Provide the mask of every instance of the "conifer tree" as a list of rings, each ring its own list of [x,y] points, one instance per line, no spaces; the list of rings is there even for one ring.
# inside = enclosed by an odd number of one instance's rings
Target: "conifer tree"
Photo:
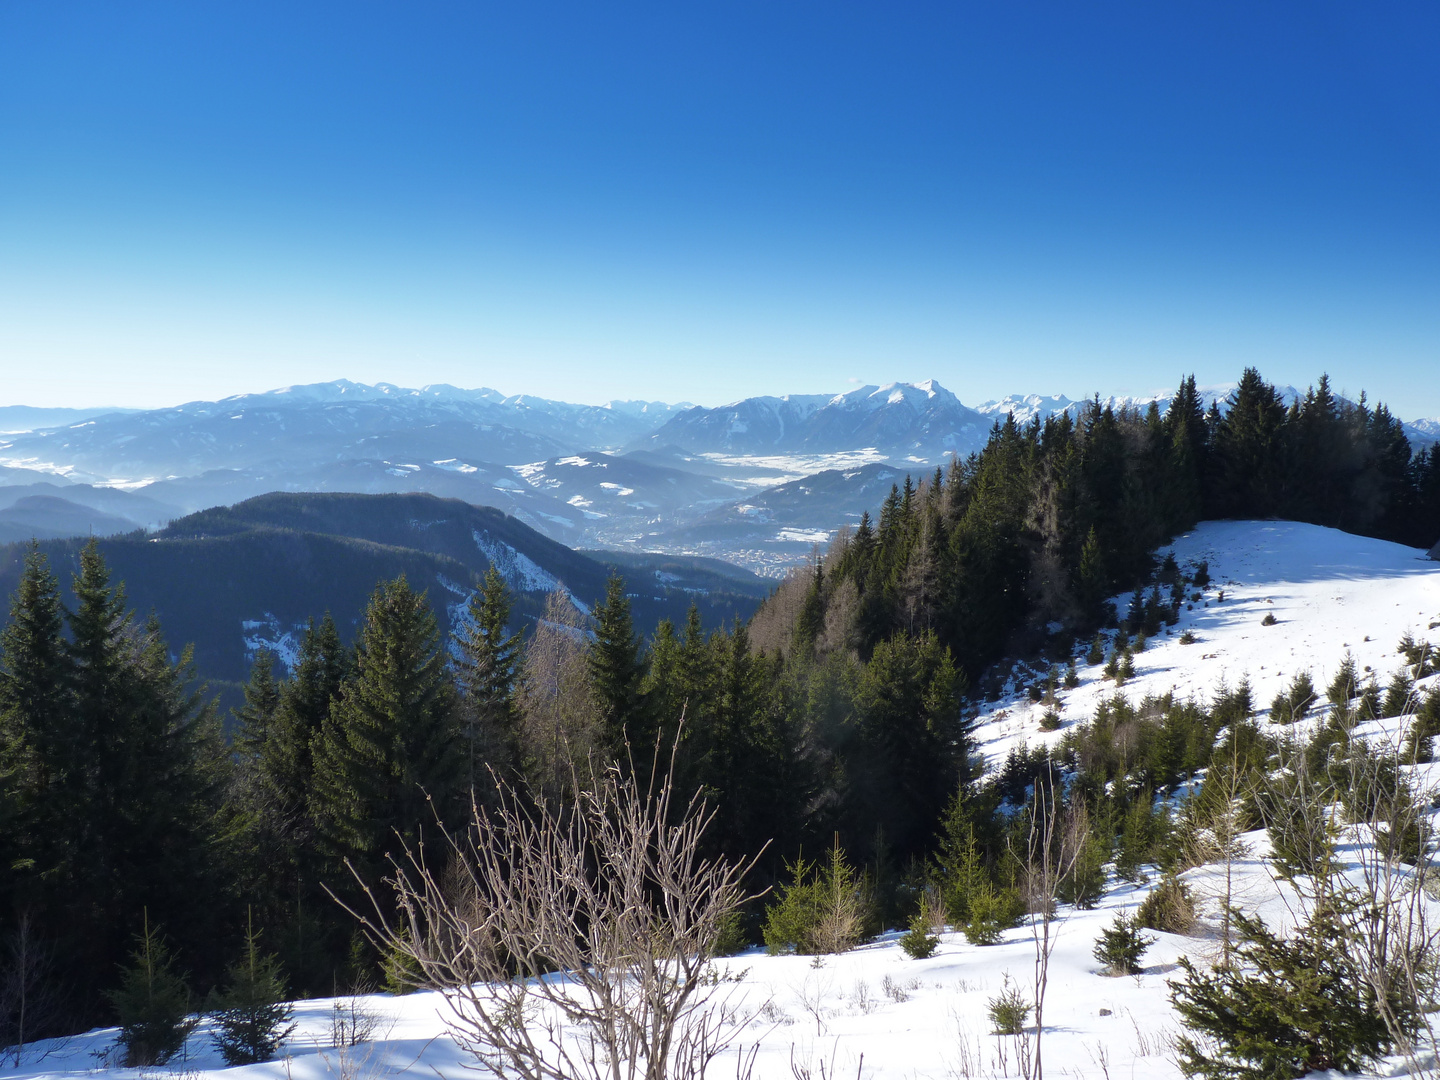
[[[238,722],[237,746],[247,758],[256,759],[270,738],[271,728],[281,700],[280,686],[276,683],[274,675],[276,656],[270,649],[262,647],[257,650],[250,677],[243,690],[244,704],[235,714]]]
[[[158,927],[152,926],[146,910],[141,933],[136,936],[135,948],[119,986],[108,994],[120,1024],[119,1043],[125,1049],[124,1064],[131,1067],[163,1065],[179,1052],[199,1021],[189,1015],[190,993],[184,977],[176,971],[174,958]]]
[[[147,910],[187,941],[201,941],[221,910],[213,903],[196,902],[211,891],[220,868],[213,849],[218,797],[227,763],[218,720],[192,685],[189,649],[175,665],[155,619],[138,628],[125,607],[124,586],[110,587],[110,573],[94,540],[82,550],[74,589],[77,605],[66,617],[71,637],[66,646],[74,692],[74,738],[69,785],[76,810],[69,836],[70,884],[63,908],[73,945],[100,970],[114,970],[122,949],[111,912]]]
[[[521,635],[507,633],[512,603],[508,587],[493,564],[488,569],[481,589],[473,595],[468,606],[469,621],[459,640],[459,654],[456,664],[467,756],[467,784],[472,791],[483,784],[486,765],[508,775],[519,766],[518,730],[519,710],[515,695],[520,666]]]
[[[587,669],[603,735],[605,751],[615,760],[624,760],[627,746],[647,755],[655,740],[643,692],[646,661],[641,642],[634,629],[630,603],[622,578],[613,574],[608,578],[605,599],[595,607],[595,634],[587,654]]]
[[[27,552],[21,580],[11,604],[9,623],[0,636],[0,774],[10,819],[3,831],[10,845],[5,866],[16,870],[3,876],[0,899],[8,902],[5,908],[47,908],[55,896],[44,883],[64,889],[66,837],[80,803],[71,771],[75,749],[68,666],[62,637],[63,617],[57,583],[36,543]]]
[[[263,781],[287,841],[291,862],[298,862],[313,836],[309,815],[309,800],[313,785],[313,750],[329,711],[352,667],[352,660],[341,643],[333,618],[327,612],[318,627],[311,618],[301,644],[294,670],[281,689],[278,702],[260,751]]]
[[[370,599],[357,650],[356,672],[333,702],[315,748],[314,813],[323,849],[335,860],[348,860],[365,880],[375,880],[383,857],[397,842],[414,843],[423,827],[447,818],[464,781],[464,760],[458,737],[454,691],[446,670],[437,623],[424,595],[414,591],[403,576],[378,586]],[[336,866],[337,877],[343,888],[349,885]]]
[[[285,985],[278,958],[259,949],[259,932],[254,929],[253,916],[248,919],[243,956],[227,970],[225,990],[216,997],[213,1009],[216,1021],[215,1043],[227,1065],[236,1066],[273,1060],[282,1044],[294,1031],[293,1006],[286,1000]]]

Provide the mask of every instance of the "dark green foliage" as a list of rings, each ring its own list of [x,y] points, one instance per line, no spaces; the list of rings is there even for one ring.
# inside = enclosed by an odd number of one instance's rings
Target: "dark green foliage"
[[[518,735],[520,712],[516,698],[516,685],[519,678],[520,635],[507,632],[513,600],[503,578],[493,565],[488,569],[482,586],[469,601],[467,626],[457,639],[456,681],[461,697],[460,711],[467,763],[466,785],[472,790],[485,785],[487,767],[512,778],[520,763]]]
[[[1261,621],[1261,625],[1267,627],[1276,625],[1278,621],[1273,613],[1267,613]]]
[[[1105,639],[1103,634],[1097,633],[1092,639],[1085,657],[1086,663],[1090,665],[1102,664],[1105,658]]]
[[[228,969],[225,989],[216,998],[212,1010],[216,1023],[215,1042],[227,1065],[234,1066],[273,1060],[282,1044],[294,1030],[293,1007],[286,1000],[286,988],[278,958],[259,949],[259,935],[251,925],[247,931],[243,956]]]
[[[622,578],[612,574],[607,582],[605,598],[594,608],[595,634],[587,655],[587,665],[606,752],[616,759],[625,760],[629,752],[645,753],[653,746],[654,734],[642,690],[646,668],[643,646],[634,629],[630,601]]]
[[[1174,876],[1168,875],[1161,879],[1146,897],[1136,912],[1135,921],[1138,926],[1158,931],[1185,935],[1193,928],[1196,916],[1194,901],[1188,886]]]
[[[1139,962],[1144,953],[1154,941],[1141,932],[1141,926],[1135,916],[1118,912],[1110,926],[1102,930],[1093,951],[1094,958],[1103,965],[1107,973],[1118,976],[1140,974],[1143,970]]]
[[[118,1042],[124,1049],[124,1065],[131,1067],[163,1065],[179,1052],[199,1021],[190,1015],[190,994],[184,978],[175,971],[173,957],[158,929],[151,926],[147,914],[141,934],[137,935],[130,963],[123,971],[119,987],[107,993],[120,1027]]]
[[[1386,689],[1381,709],[1380,716],[1386,718],[1397,717],[1411,712],[1414,705],[1414,681],[1404,669],[1396,671]]]
[[[1111,846],[1109,836],[1100,823],[1092,823],[1091,830],[1080,850],[1071,871],[1060,880],[1057,895],[1060,901],[1082,909],[1092,909],[1103,896],[1106,882],[1105,864],[1109,861]]]
[[[1352,655],[1347,652],[1346,657],[1327,688],[1326,699],[1336,711],[1348,711],[1351,702],[1360,692],[1360,680],[1356,664]]]
[[[387,852],[399,841],[415,841],[422,828],[447,819],[464,782],[463,757],[457,750],[456,700],[434,617],[424,595],[415,593],[403,578],[381,584],[372,596],[357,651],[357,669],[333,703],[315,748],[315,782],[312,804],[322,848],[336,861],[348,859],[365,880],[375,880]],[[348,872],[336,864],[332,870],[338,885],[348,888]]]
[[[810,863],[801,858],[786,868],[792,882],[778,887],[775,901],[766,910],[762,939],[772,954],[790,951],[805,955],[818,955],[848,951],[872,933],[873,910],[866,882],[856,873],[837,843],[823,865]]]
[[[1157,852],[1165,834],[1166,819],[1163,814],[1157,813],[1152,793],[1147,788],[1136,795],[1121,821],[1114,863],[1117,875],[1122,879],[1137,884],[1144,884],[1148,879],[1142,867],[1157,861]]]
[[[939,938],[932,933],[922,913],[917,913],[911,920],[907,931],[899,940],[901,947],[911,959],[925,959],[933,955],[939,944]]]
[[[1288,725],[1304,718],[1317,699],[1309,672],[1301,672],[1294,676],[1288,688],[1273,700],[1270,712],[1270,723],[1280,725]]]
[[[1305,1075],[1313,1071],[1357,1072],[1386,1052],[1393,1040],[1373,988],[1347,944],[1357,912],[1353,905],[1338,901],[1321,907],[1288,939],[1280,939],[1260,920],[1235,911],[1232,918],[1241,938],[1235,965],[1205,972],[1183,957],[1180,962],[1184,977],[1170,982],[1172,1002],[1189,1031],[1178,1043],[1181,1069],[1188,1075],[1215,1080],[1274,1080]],[[1403,1032],[1413,1033],[1419,1024],[1419,1004],[1405,993],[1405,978],[1387,979],[1391,999],[1385,1004]]]
[[[990,999],[987,1006],[987,1013],[992,1026],[992,1033],[998,1035],[1020,1035],[1023,1031],[1032,1007],[1024,998],[1019,989],[1011,982],[1007,973],[1001,994]]]
[[[275,679],[276,655],[270,650],[263,647],[257,650],[250,677],[244,688],[244,705],[235,712],[237,727],[235,742],[238,752],[251,757],[257,756],[270,737],[270,733],[280,702],[280,691]]]

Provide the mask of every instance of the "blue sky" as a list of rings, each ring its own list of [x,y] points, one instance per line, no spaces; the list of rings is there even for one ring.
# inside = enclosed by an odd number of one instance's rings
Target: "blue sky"
[[[1390,402],[1404,418],[1440,414],[1440,6],[1415,3],[857,4],[144,3],[8,0],[0,8],[0,403],[158,405],[338,377],[416,385],[438,381],[593,402],[619,396],[715,403],[754,393],[841,391],[858,382],[937,378],[969,403],[1012,392],[1141,392],[1172,385],[1186,372],[1219,383],[1253,363],[1272,379],[1303,386],[1327,370],[1339,387]]]

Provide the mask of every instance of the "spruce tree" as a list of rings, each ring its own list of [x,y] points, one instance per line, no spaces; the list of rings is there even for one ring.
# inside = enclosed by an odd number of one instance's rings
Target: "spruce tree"
[[[36,543],[27,552],[21,580],[10,605],[10,621],[0,636],[0,773],[10,820],[2,830],[11,848],[3,854],[14,873],[4,875],[0,891],[7,913],[18,908],[45,911],[62,895],[70,868],[66,857],[67,837],[82,803],[72,770],[76,765],[69,671],[62,635],[63,615],[57,583]]]
[[[449,817],[464,783],[465,765],[457,728],[455,694],[447,672],[437,624],[424,594],[414,592],[403,576],[378,586],[369,602],[357,652],[356,672],[333,703],[316,745],[313,808],[323,850],[336,861],[349,860],[366,881],[376,878],[385,855],[399,842],[414,843],[422,828]],[[334,869],[340,884],[349,887],[338,865]]]
[[[114,970],[123,949],[112,912],[145,910],[171,928],[181,941],[208,945],[223,909],[212,899],[222,868],[215,849],[219,793],[228,765],[217,717],[194,687],[188,648],[176,664],[154,618],[137,627],[126,609],[123,585],[114,587],[96,541],[83,548],[74,588],[76,608],[66,616],[71,638],[66,647],[74,693],[74,740],[69,785],[76,809],[69,835],[70,884],[62,906],[72,944],[98,971]]]
[[[284,979],[277,956],[259,951],[259,934],[253,927],[253,917],[248,920],[243,956],[227,970],[225,990],[216,997],[213,1008],[216,1022],[215,1043],[228,1066],[258,1063],[273,1060],[282,1044],[294,1031],[293,1007],[286,999]]]
[[[512,602],[508,587],[494,565],[488,568],[482,588],[473,595],[468,606],[469,619],[458,641],[457,682],[462,698],[461,711],[466,747],[468,788],[485,787],[486,766],[510,775],[519,765],[518,728],[520,717],[515,688],[519,677],[521,639],[519,634],[507,634]]]
[[[634,629],[630,603],[622,578],[613,573],[607,580],[605,599],[594,609],[595,634],[587,652],[587,668],[606,752],[616,761],[626,761],[627,746],[638,756],[650,756],[655,738],[643,692],[646,662],[641,642]]]
[[[1234,923],[1241,937],[1236,964],[1205,973],[1184,956],[1179,962],[1184,977],[1170,982],[1171,1000],[1190,1033],[1178,1040],[1179,1064],[1185,1075],[1213,1080],[1269,1080],[1327,1070],[1351,1073],[1378,1059],[1391,1045],[1393,1037],[1372,986],[1348,944],[1362,915],[1352,899],[1340,893],[1316,908],[1288,939],[1277,936],[1261,919],[1234,912]],[[1405,1033],[1413,1035],[1419,1020],[1419,1008],[1404,978],[1388,979],[1386,1009]]]
[[[270,737],[270,731],[281,700],[280,686],[276,683],[274,673],[276,655],[270,649],[263,647],[257,650],[249,678],[243,690],[244,705],[234,712],[238,723],[236,746],[246,758],[257,759]]]
[[[136,936],[135,947],[118,987],[107,994],[120,1024],[118,1042],[124,1049],[124,1065],[131,1067],[164,1065],[180,1050],[199,1021],[190,1015],[190,993],[184,977],[176,971],[174,958],[159,929],[151,924],[147,910],[144,914],[142,932]]]

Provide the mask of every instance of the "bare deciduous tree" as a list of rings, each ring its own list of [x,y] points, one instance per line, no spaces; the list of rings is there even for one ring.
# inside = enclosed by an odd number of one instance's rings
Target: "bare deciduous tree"
[[[575,777],[587,777],[590,753],[599,744],[599,722],[589,690],[585,659],[588,622],[564,591],[556,590],[548,595],[544,612],[526,648],[519,694],[522,719],[520,737],[523,766],[533,785],[548,798],[557,799],[569,794],[568,786]]]
[[[534,803],[503,782],[497,809],[476,813],[464,837],[448,842],[449,871],[434,872],[434,855],[413,848],[393,864],[394,906],[371,896],[375,912],[362,920],[381,948],[407,957],[449,1001],[451,1035],[493,1076],[531,1080],[697,1080],[740,1032],[743,1002],[710,963],[721,926],[745,899],[740,882],[749,866],[700,857],[700,840],[714,813],[698,800],[678,805],[671,784],[673,763],[656,788],[645,792],[617,768],[603,771],[564,808],[539,796]]]
[[[29,912],[22,912],[12,933],[0,946],[0,1046],[6,1051],[0,1060],[8,1056],[16,1067],[20,1064],[27,1042],[56,1025],[62,1018],[62,998],[55,983],[56,975],[50,951],[34,932]]]
[[[1030,913],[1035,955],[1034,964],[1034,1032],[1021,1063],[1023,1074],[1029,1080],[1043,1080],[1042,1044],[1045,994],[1048,988],[1049,962],[1057,940],[1057,896],[1062,883],[1072,874],[1090,833],[1089,815],[1083,804],[1077,802],[1062,810],[1053,785],[1037,781],[1033,790],[1030,821],[1023,860],[1025,900]]]

